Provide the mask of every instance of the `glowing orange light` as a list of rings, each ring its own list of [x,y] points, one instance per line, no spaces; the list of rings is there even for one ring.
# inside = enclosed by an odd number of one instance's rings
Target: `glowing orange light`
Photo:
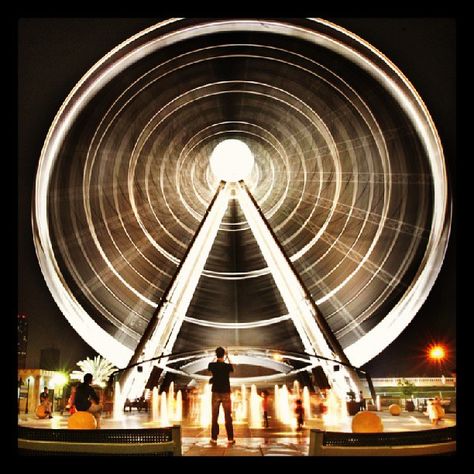
[[[436,344],[435,345],[431,345],[428,349],[428,357],[433,360],[438,361],[445,359],[446,355],[446,351],[444,347],[442,345]]]

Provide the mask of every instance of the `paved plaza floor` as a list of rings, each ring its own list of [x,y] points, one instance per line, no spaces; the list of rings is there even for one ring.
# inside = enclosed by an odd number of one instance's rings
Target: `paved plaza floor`
[[[312,418],[305,421],[305,429],[300,432],[287,426],[270,419],[270,428],[249,428],[248,423],[234,423],[235,438],[236,444],[228,446],[224,426],[220,424],[220,432],[217,445],[211,445],[209,435],[210,429],[182,423],[182,452],[184,456],[306,456],[309,448],[309,429],[316,428],[331,431],[351,432],[351,417],[347,417],[344,421],[334,425],[326,426],[321,418]],[[381,416],[385,432],[410,431],[434,429],[452,426],[456,424],[456,414],[449,414],[435,427],[431,425],[427,416],[419,412],[402,412],[400,416],[392,416],[388,411],[376,412]],[[119,421],[107,416],[102,417],[101,428],[130,429],[159,427],[160,423],[152,421],[150,413],[133,411],[124,413]],[[58,413],[51,419],[40,420],[33,414],[19,414],[18,419],[18,425],[55,429],[67,428],[68,415],[62,415]]]

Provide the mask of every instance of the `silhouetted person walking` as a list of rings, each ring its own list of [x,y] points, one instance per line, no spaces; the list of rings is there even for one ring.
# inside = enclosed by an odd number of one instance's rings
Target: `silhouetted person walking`
[[[221,403],[224,410],[226,431],[229,444],[235,444],[233,429],[233,424],[231,410],[231,392],[230,387],[229,374],[233,371],[233,367],[226,352],[223,347],[217,347],[216,352],[217,360],[208,364],[208,369],[212,374],[210,382],[212,385],[212,413],[211,436],[211,444],[217,444],[217,439],[219,432],[218,416]],[[223,360],[226,358],[228,363]]]

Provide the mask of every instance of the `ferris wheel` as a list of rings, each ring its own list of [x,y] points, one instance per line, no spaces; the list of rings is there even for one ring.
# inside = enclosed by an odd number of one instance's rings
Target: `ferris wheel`
[[[154,335],[161,341],[149,351],[187,352],[220,345],[259,349],[254,361],[265,359],[260,349],[305,352],[320,336],[318,330],[300,328],[286,293],[299,284],[305,297],[294,307],[312,306],[307,314],[324,318],[323,338],[331,337],[353,366],[359,367],[377,355],[404,330],[424,302],[441,268],[450,232],[451,204],[442,146],[430,114],[412,84],[391,61],[364,40],[334,24],[320,19],[169,19],[138,33],[112,50],[82,77],[58,111],[44,144],[37,173],[33,210],[34,241],[41,269],[57,305],[80,336],[98,352],[119,367],[127,366],[141,346],[151,345],[150,322],[163,319],[163,310],[179,281],[189,292],[187,304],[174,310],[170,326]],[[189,266],[185,276],[177,277],[194,247],[199,266]],[[231,142],[241,147],[213,160],[219,148]],[[210,214],[216,218],[209,236],[201,233]],[[245,173],[239,175],[245,149],[250,151]],[[270,264],[271,255],[281,254],[284,264]],[[218,219],[211,213],[217,198],[221,201]],[[271,240],[273,247],[265,254],[263,247]],[[202,247],[195,246],[201,234]]]

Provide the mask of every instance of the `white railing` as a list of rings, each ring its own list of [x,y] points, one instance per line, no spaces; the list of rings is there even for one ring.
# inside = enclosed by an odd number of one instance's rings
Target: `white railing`
[[[399,381],[404,380],[413,384],[418,387],[434,386],[445,387],[454,387],[456,378],[451,377],[389,377],[385,378],[372,378],[373,385],[376,387],[398,387]]]

